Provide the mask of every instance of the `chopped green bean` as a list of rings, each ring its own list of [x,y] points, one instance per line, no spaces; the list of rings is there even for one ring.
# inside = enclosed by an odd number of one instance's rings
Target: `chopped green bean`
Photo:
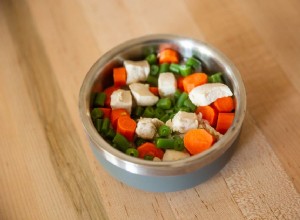
[[[93,121],[98,118],[102,118],[103,116],[103,111],[102,110],[98,108],[94,108],[91,112],[91,117]]]
[[[126,154],[134,157],[138,157],[138,150],[134,148],[129,148],[126,150]]]
[[[170,138],[158,138],[156,141],[156,145],[158,148],[165,149],[173,149],[174,147],[175,142],[174,139]]]
[[[199,68],[200,66],[201,68],[201,61],[200,61],[194,57],[190,57],[190,59],[189,57],[185,63],[187,66],[190,66],[194,68],[192,69],[196,69],[195,70]]]
[[[180,98],[181,92],[179,89],[177,89],[174,94],[175,101],[176,100],[178,100],[179,96]]]
[[[184,106],[188,107],[193,113],[196,109],[197,107],[197,106],[193,104],[189,98],[187,98],[184,102]]]
[[[108,118],[104,118],[103,121],[101,128],[101,134],[103,134],[105,136],[107,133],[110,127],[110,119]]]
[[[149,106],[147,106],[144,111],[143,113],[143,117],[150,118],[154,117],[155,113],[155,109],[154,111],[153,107]]]
[[[137,148],[138,147],[147,141],[142,138],[139,138],[139,137],[135,140],[135,144]]]
[[[162,117],[165,113],[165,111],[161,108],[156,108],[155,111],[155,118],[159,118],[158,119]]]
[[[178,107],[182,107],[184,105],[184,101],[188,98],[188,94],[186,92],[182,92],[177,101],[176,106]]]
[[[139,117],[142,116],[143,112],[144,112],[144,108],[141,106],[137,106],[135,109],[134,114]]]
[[[169,67],[169,70],[174,73],[180,73],[180,65],[179,64],[171,63]]]
[[[150,66],[150,75],[155,76],[157,76],[159,72],[159,68],[158,65],[153,64],[153,65]]]
[[[175,136],[174,139],[174,150],[180,151],[184,150],[185,146],[184,148],[184,142],[182,138],[178,136]]]
[[[169,120],[169,114],[167,113],[159,119],[162,121],[165,122],[168,120]]]
[[[150,65],[155,64],[157,63],[157,59],[156,54],[152,53],[153,54],[149,54],[146,58],[146,59]]]
[[[160,137],[166,137],[170,135],[172,131],[170,127],[166,125],[161,125],[158,130],[158,133]]]
[[[145,155],[144,158],[146,160],[153,160],[154,156],[152,155]]]
[[[192,111],[189,107],[183,106],[178,109],[181,111],[188,112],[192,112]]]
[[[211,83],[224,83],[223,79],[222,78],[222,74],[223,73],[220,72],[216,73],[212,75],[211,74],[208,78],[208,82]]]
[[[113,140],[116,134],[115,130],[113,128],[109,128],[108,132],[107,132],[106,136],[109,140]]]
[[[153,86],[157,87],[158,83],[158,78],[154,76],[149,74],[146,80],[146,82],[150,84],[152,86]]]
[[[167,71],[169,71],[169,65],[171,64],[167,63],[162,63],[161,65],[160,63],[159,69],[159,73],[169,72]]]
[[[99,134],[101,131],[101,130],[103,119],[98,118],[94,120],[94,123],[95,127]]]
[[[159,100],[156,104],[157,107],[165,110],[170,109],[172,106],[172,102],[170,98],[168,97],[164,98],[159,99]]]
[[[103,92],[99,92],[101,93],[97,93],[93,104],[95,108],[96,107],[103,107],[105,102],[106,96],[107,95]]]
[[[116,134],[112,141],[116,144],[117,148],[123,152],[126,152],[127,149],[131,147],[131,146],[128,140],[122,135],[118,133],[116,133]]]
[[[181,65],[180,68],[180,74],[185,77],[191,74],[192,73],[192,69],[191,66],[183,65]]]

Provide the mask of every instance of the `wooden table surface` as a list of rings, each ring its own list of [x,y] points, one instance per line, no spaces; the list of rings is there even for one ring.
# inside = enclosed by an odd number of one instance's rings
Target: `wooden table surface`
[[[39,219],[244,219],[300,219],[300,78],[300,0],[253,0],[249,1],[225,0],[150,1],[60,0],[43,1],[35,0],[2,0],[0,4],[0,172],[0,219]],[[183,35],[203,40],[217,47],[233,61],[240,71],[246,87],[248,106],[240,141],[236,152],[224,169],[208,181],[192,189],[170,193],[148,193],[129,187],[112,178],[97,162],[90,149],[78,114],[78,95],[82,81],[91,65],[103,54],[116,45],[129,39],[154,33],[166,33]]]

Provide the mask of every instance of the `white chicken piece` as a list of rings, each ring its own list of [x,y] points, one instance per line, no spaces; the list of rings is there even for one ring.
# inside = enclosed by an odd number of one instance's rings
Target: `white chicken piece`
[[[159,98],[149,91],[149,85],[147,84],[137,83],[133,83],[129,85],[129,87],[134,98],[138,106],[150,106],[155,105]]]
[[[188,130],[193,129],[198,127],[198,123],[197,116],[195,113],[186,112],[182,111],[180,111],[176,113],[170,123],[169,121],[168,124],[172,129],[174,131],[176,131],[180,133],[186,133]]]
[[[146,60],[138,61],[134,61],[126,60],[125,59],[124,64],[126,71],[127,74],[126,83],[128,85],[135,82],[145,82],[150,72],[150,68],[149,64]]]
[[[162,161],[174,161],[190,157],[190,154],[186,152],[179,151],[168,149],[167,149],[164,154]]]
[[[140,118],[138,121],[135,133],[136,131],[137,136],[147,140],[150,140],[154,138],[156,134],[157,130],[157,128],[164,124],[163,122],[156,118]]]
[[[111,100],[110,104],[112,109],[115,109],[122,108],[127,110],[129,114],[131,113],[132,103],[132,98],[131,94],[129,90],[117,89],[119,90],[114,91],[111,95]]]
[[[206,106],[210,104],[219,98],[230,96],[234,95],[233,94],[228,86],[224,84],[220,83],[208,83],[196,87],[191,90],[189,94],[189,97],[192,103],[197,106]]]
[[[158,78],[158,88],[160,97],[168,97],[173,96],[176,91],[177,87],[177,82],[175,77],[173,73],[167,72],[165,73],[161,73]]]

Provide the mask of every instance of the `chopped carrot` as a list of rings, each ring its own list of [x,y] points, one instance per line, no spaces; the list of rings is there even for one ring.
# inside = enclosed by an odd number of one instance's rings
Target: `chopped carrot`
[[[184,77],[178,77],[177,80],[177,88],[181,90],[182,92],[184,90],[183,83],[183,81]]]
[[[160,64],[165,63],[178,63],[179,61],[179,56],[177,52],[177,51],[170,49],[166,49],[162,51],[161,51],[159,55],[159,62]]]
[[[111,122],[114,128],[116,129],[117,127],[117,120],[118,122],[119,117],[128,115],[129,117],[129,112],[128,114],[127,110],[123,109],[112,109],[110,118],[111,120]]]
[[[133,141],[136,127],[137,125],[135,121],[127,115],[123,116],[120,116],[118,120],[117,121],[117,132],[123,135],[129,141]]]
[[[217,112],[232,112],[233,109],[234,111],[235,105],[234,107],[234,102],[233,98],[229,96],[230,97],[225,97],[219,98],[215,101],[213,102],[212,106],[217,110],[219,111]]]
[[[121,86],[126,85],[127,74],[126,71],[125,67],[120,67],[118,68],[114,68],[113,71],[113,75],[114,85],[117,86]]]
[[[209,149],[212,145],[214,141],[214,140],[213,136],[204,129],[190,129],[184,136],[184,143],[185,147],[189,152],[192,156],[193,155],[203,152],[205,150]]]
[[[105,106],[110,107],[111,98],[111,94],[118,89],[120,88],[116,86],[112,86],[107,88],[103,91],[106,95]]]
[[[189,93],[194,87],[207,83],[208,79],[207,75],[204,73],[195,73],[190,75],[189,75],[183,79],[183,87],[185,92]]]
[[[159,94],[158,87],[149,87],[149,91],[153,93],[154,95],[158,96]]]
[[[216,128],[216,130],[222,134],[225,134],[226,132],[232,124],[232,123],[234,119],[235,113],[219,113],[218,116]]]
[[[111,112],[111,108],[100,108],[100,109],[103,113],[103,117],[106,118],[110,118]]]
[[[143,159],[146,156],[150,156],[157,157],[161,159],[163,158],[164,153],[162,149],[156,147],[155,144],[154,144],[150,142],[145,142],[137,148],[137,149],[139,153],[139,157]]]
[[[213,107],[209,106],[201,106],[197,107],[197,108],[195,112],[197,115],[200,112],[202,114],[202,118],[208,121],[211,126],[215,126],[217,119],[217,115],[218,115],[216,110]]]

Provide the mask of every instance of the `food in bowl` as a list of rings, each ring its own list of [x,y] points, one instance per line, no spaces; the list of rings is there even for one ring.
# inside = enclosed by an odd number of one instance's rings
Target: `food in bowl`
[[[183,159],[200,153],[212,147],[216,142],[220,140],[232,124],[235,116],[235,100],[230,87],[226,84],[221,72],[211,73],[205,73],[202,68],[202,61],[196,56],[185,57],[177,51],[171,48],[165,48],[157,53],[150,53],[141,60],[124,60],[123,65],[112,68],[113,82],[95,93],[90,110],[93,123],[98,133],[112,146],[128,155],[146,160],[159,161],[173,161]]]

